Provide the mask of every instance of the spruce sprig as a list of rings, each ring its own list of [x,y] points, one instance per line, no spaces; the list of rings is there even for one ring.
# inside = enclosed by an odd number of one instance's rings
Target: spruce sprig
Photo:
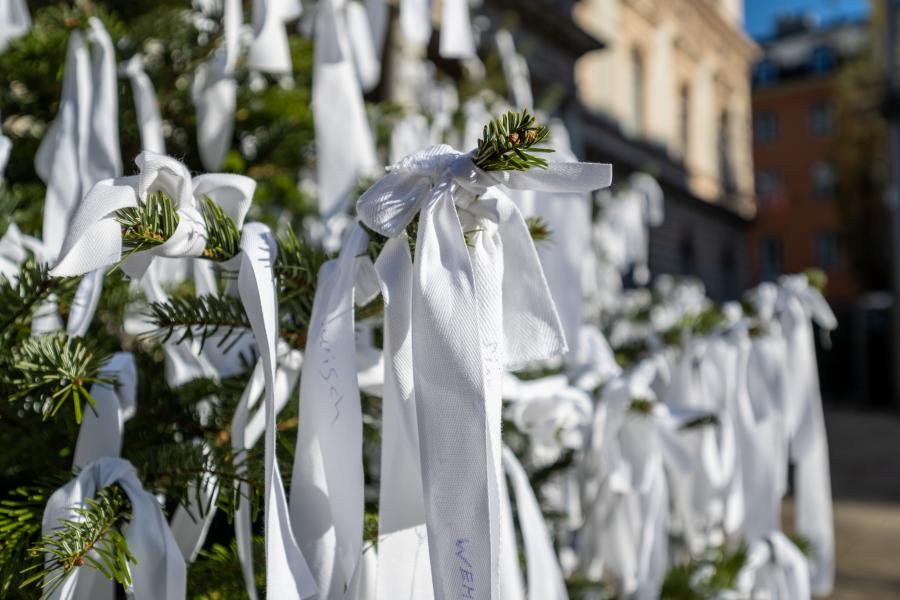
[[[40,402],[45,419],[54,416],[65,403],[72,401],[74,407],[76,422],[80,423],[82,419],[82,402],[86,401],[93,407],[95,402],[89,390],[90,384],[97,383],[111,385],[115,382],[112,378],[99,376],[101,368],[108,359],[108,355],[95,352],[82,338],[70,338],[64,334],[50,334],[26,339],[12,351],[10,383],[15,390],[9,399],[16,400],[28,397]]]
[[[180,221],[173,200],[167,195],[162,192],[153,192],[148,195],[146,200],[139,200],[138,206],[121,209],[116,212],[116,218],[122,227],[123,248],[131,252],[147,249],[164,244],[174,233]]]
[[[75,289],[77,278],[55,278],[50,276],[50,267],[30,257],[20,267],[16,279],[10,279],[0,274],[0,335],[7,336],[15,326],[27,325],[31,320],[34,310],[54,294],[58,295]]]
[[[42,599],[51,596],[77,568],[88,566],[98,570],[109,579],[113,579],[126,586],[131,584],[129,564],[135,562],[121,529],[131,518],[131,503],[121,488],[117,484],[99,490],[94,499],[87,499],[86,505],[73,509],[76,519],[60,521],[60,527],[45,536],[29,550],[32,557],[44,559],[48,562],[28,568],[39,571],[27,578],[20,587],[39,585],[42,589]]]
[[[245,332],[250,330],[250,323],[238,298],[227,296],[204,295],[200,296],[184,296],[174,297],[165,302],[153,302],[148,305],[147,315],[156,328],[151,335],[165,342],[177,335],[176,344],[186,340],[200,339],[201,346],[210,338],[220,332],[225,333],[218,342],[218,346],[225,346],[226,350],[231,348]]]
[[[216,261],[225,261],[235,256],[240,250],[241,234],[232,218],[225,214],[222,208],[205,195],[200,202],[200,211],[205,223],[207,231],[207,241],[203,256]]]
[[[532,168],[546,169],[548,164],[545,159],[535,156],[531,153],[553,153],[553,148],[535,146],[545,140],[549,133],[547,128],[536,123],[536,119],[525,109],[521,114],[509,112],[491,121],[484,129],[473,160],[476,166],[485,171],[527,171]]]
[[[17,488],[10,493],[9,497],[0,500],[0,597],[6,597],[20,576],[22,565],[30,562],[29,550],[34,540],[41,533],[41,519],[47,499],[48,491],[40,487],[30,486]]]

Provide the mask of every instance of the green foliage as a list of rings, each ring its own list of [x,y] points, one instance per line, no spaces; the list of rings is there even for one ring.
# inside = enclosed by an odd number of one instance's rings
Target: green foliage
[[[42,587],[42,598],[51,596],[76,569],[86,566],[99,570],[106,577],[126,585],[131,583],[129,564],[136,562],[128,549],[126,541],[121,529],[131,518],[131,505],[127,497],[117,484],[98,491],[93,499],[88,499],[85,506],[74,508],[75,520],[63,520],[53,532],[42,537],[40,541],[28,551],[36,559],[45,558],[48,564],[43,567],[50,576],[46,578],[40,564],[32,569],[39,572],[30,575],[21,585]]]
[[[139,200],[136,207],[120,209],[116,213],[116,219],[122,227],[123,249],[129,252],[143,251],[164,244],[174,233],[180,221],[173,200],[167,195],[161,192],[151,192],[145,200]]]
[[[551,153],[554,149],[543,147],[534,147],[546,139],[549,132],[547,128],[537,124],[535,119],[526,109],[520,114],[510,112],[492,121],[485,127],[473,159],[475,164],[484,171],[526,171],[532,168],[547,168],[548,164],[546,160],[531,154],[532,152],[543,153]]]
[[[54,278],[49,275],[49,267],[36,261],[33,257],[29,257],[21,266],[17,276],[13,281],[4,275],[0,275],[0,339],[6,346],[30,332],[30,324],[36,310],[54,295],[67,294],[73,292],[78,281],[73,278]]]
[[[250,328],[250,323],[238,298],[225,295],[202,295],[200,296],[177,296],[165,302],[153,302],[149,304],[147,311],[150,320],[157,328],[153,335],[159,337],[162,343],[174,338],[176,342],[198,339],[202,345],[213,336],[222,333],[217,343],[229,350]]]
[[[225,261],[235,256],[240,250],[241,235],[232,218],[224,213],[223,209],[206,196],[200,200],[200,209],[207,231],[207,241],[203,256],[216,261]]]
[[[8,597],[14,589],[19,587],[21,576],[20,571],[23,566],[33,566],[34,561],[28,550],[41,532],[41,518],[48,495],[48,490],[38,487],[30,486],[17,488],[10,493],[10,497],[0,500],[0,597]]]
[[[82,339],[70,338],[62,334],[49,334],[26,339],[21,345],[13,349],[11,362],[12,372],[9,376],[10,383],[17,390],[10,395],[11,401],[27,398],[41,406],[45,418],[55,415],[63,405],[72,401],[76,422],[80,423],[82,418],[82,402],[86,401],[94,407],[94,400],[89,391],[90,385],[96,383],[112,385],[113,379],[100,376],[100,370],[109,356],[94,353]]]
[[[739,572],[746,562],[747,556],[747,547],[743,545],[732,551],[720,548],[710,550],[706,557],[673,567],[667,574],[662,587],[661,596],[662,600],[704,600],[717,597],[720,593],[734,588]]]

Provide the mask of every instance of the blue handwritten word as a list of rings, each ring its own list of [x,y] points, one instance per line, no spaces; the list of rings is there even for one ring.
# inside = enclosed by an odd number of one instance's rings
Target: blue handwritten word
[[[465,554],[467,549],[466,546],[470,541],[468,538],[456,540],[456,555],[462,565],[459,568],[463,593],[460,597],[464,599],[475,599],[474,595],[476,590],[475,583],[474,573],[472,569],[472,565]]]

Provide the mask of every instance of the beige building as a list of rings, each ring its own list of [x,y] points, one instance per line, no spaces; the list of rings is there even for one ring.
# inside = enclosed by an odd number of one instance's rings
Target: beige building
[[[624,139],[656,145],[671,161],[683,165],[688,191],[701,200],[726,207],[744,217],[751,217],[755,211],[752,156],[750,68],[759,50],[743,31],[743,0],[583,0],[574,9],[575,22],[607,43],[609,48],[584,55],[576,64],[576,79],[579,96],[587,109],[617,123]]]

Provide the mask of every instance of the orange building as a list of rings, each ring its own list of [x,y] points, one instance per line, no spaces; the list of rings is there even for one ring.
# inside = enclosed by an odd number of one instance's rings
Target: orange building
[[[752,101],[754,138],[754,158],[758,211],[749,236],[751,276],[755,281],[771,280],[781,274],[799,272],[811,267],[822,268],[829,276],[828,295],[833,304],[849,304],[859,292],[859,284],[854,278],[849,258],[843,246],[838,209],[835,202],[836,178],[831,156],[835,124],[833,120],[837,69],[841,62],[863,50],[866,38],[866,25],[861,23],[842,23],[819,29],[804,17],[780,21],[774,38],[760,42],[764,55],[754,68]]]

